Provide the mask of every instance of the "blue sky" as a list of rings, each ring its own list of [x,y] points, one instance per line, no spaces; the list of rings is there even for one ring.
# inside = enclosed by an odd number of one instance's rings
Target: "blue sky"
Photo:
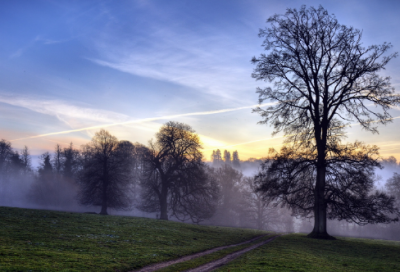
[[[67,145],[71,141],[77,146],[86,143],[100,127],[104,127],[120,139],[146,144],[166,121],[173,120],[190,124],[202,138],[206,159],[214,149],[238,150],[241,159],[265,156],[270,147],[280,148],[282,135],[271,136],[272,128],[256,124],[261,118],[250,110],[257,104],[256,86],[265,87],[267,83],[257,82],[250,77],[254,66],[250,63],[252,57],[263,53],[262,39],[257,36],[259,29],[267,26],[265,20],[275,13],[282,14],[288,8],[299,8],[305,1],[207,1],[153,1],[147,0],[113,1],[21,1],[4,0],[0,2],[0,137],[11,141],[15,148],[29,147],[33,156],[54,149],[55,144]],[[320,2],[307,0],[306,5],[317,6],[321,4],[343,24],[363,30],[363,43],[367,45],[391,42],[394,46],[391,52],[400,51],[399,17],[400,1],[347,1]],[[348,141],[361,140],[369,144],[379,144],[383,156],[395,155],[400,160],[400,119],[395,119],[393,123],[380,128],[380,135],[363,132],[357,125],[348,130]],[[392,85],[400,91],[400,57],[391,61],[382,75],[392,76]],[[400,116],[400,110],[393,109],[392,116]]]

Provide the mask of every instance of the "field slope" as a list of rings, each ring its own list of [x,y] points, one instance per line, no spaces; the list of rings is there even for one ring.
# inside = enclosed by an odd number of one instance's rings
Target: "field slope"
[[[299,234],[283,235],[275,240],[244,255],[227,265],[217,270],[218,271],[326,271],[400,271],[400,242],[394,241],[348,238],[337,237],[337,240],[330,241],[311,239]]]
[[[238,243],[265,233],[253,230],[202,226],[135,217],[109,216],[25,209],[4,207],[0,207],[0,271],[128,271],[142,267],[152,263],[168,260],[219,246]]]
[[[202,226],[143,218],[116,216],[105,216],[86,214],[0,207],[0,271],[131,271],[151,264],[173,259],[220,246],[239,243],[267,233],[253,230]],[[364,239],[342,238],[332,241],[314,240],[298,234],[282,235],[271,242],[246,253],[226,266],[220,268],[219,271],[400,271],[400,242]],[[195,259],[165,268],[162,271],[181,271],[194,268],[269,238],[271,234],[248,244],[229,248]]]

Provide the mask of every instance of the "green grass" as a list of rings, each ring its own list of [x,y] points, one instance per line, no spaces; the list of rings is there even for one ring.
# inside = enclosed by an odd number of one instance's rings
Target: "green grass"
[[[231,263],[217,270],[218,271],[400,271],[400,242],[378,240],[347,238],[337,238],[337,240],[330,241],[312,239],[308,238],[304,235],[285,235],[265,245],[245,254]]]
[[[219,246],[232,244],[241,242],[265,233],[247,229],[239,229],[219,227],[211,227],[141,218],[117,216],[107,216],[73,213],[0,207],[0,271],[130,271],[154,263],[172,259]]]
[[[158,270],[158,271],[163,272],[174,272],[183,271],[194,268],[198,267],[206,263],[222,258],[227,255],[243,249],[255,244],[260,243],[261,241],[269,239],[273,234],[269,235],[266,235],[268,236],[255,240],[254,242],[222,250],[197,258],[189,261],[180,263]]]

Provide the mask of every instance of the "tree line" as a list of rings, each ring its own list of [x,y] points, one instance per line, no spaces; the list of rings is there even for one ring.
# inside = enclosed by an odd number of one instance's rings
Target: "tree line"
[[[157,218],[164,220],[171,219],[197,223],[207,220],[211,224],[252,227],[261,229],[270,228],[283,229],[293,223],[288,210],[274,208],[262,198],[261,194],[255,191],[254,178],[246,177],[241,173],[239,155],[237,151],[233,151],[233,161],[230,157],[230,152],[225,150],[223,161],[214,156],[212,163],[205,163],[199,137],[189,125],[177,122],[168,122],[162,126],[147,146],[118,139],[105,130],[101,130],[94,135],[90,142],[78,149],[72,144],[63,148],[57,144],[53,153],[46,152],[40,156],[40,164],[35,172],[32,166],[29,151],[26,146],[22,152],[13,151],[10,143],[5,140],[0,141],[0,166],[1,188],[22,178],[31,180],[25,184],[31,186],[26,196],[30,203],[48,207],[61,207],[65,204],[75,200],[82,206],[99,206],[99,214],[108,215],[108,209],[121,210],[130,210],[134,208],[149,213],[156,214]],[[221,154],[220,150],[216,150],[212,154]]]
[[[159,219],[167,220],[171,219],[197,223],[205,221],[211,224],[291,231],[295,228],[293,215],[305,218],[312,218],[313,204],[313,188],[315,173],[314,162],[316,154],[284,147],[280,152],[271,149],[269,156],[261,160],[240,161],[238,151],[233,151],[234,159],[230,159],[230,152],[225,149],[223,160],[220,149],[213,151],[210,164],[204,161],[199,137],[189,125],[177,122],[169,122],[160,127],[159,131],[147,146],[118,139],[105,130],[101,130],[94,135],[90,142],[77,149],[71,144],[63,149],[57,144],[53,153],[46,152],[40,156],[40,165],[35,172],[32,167],[30,155],[27,146],[20,152],[14,151],[10,143],[4,140],[0,141],[0,180],[3,189],[17,180],[32,177],[31,187],[26,197],[30,202],[45,206],[60,206],[75,199],[83,206],[96,206],[100,208],[100,214],[107,215],[109,207],[116,210],[129,210],[136,208],[142,211],[156,214]],[[383,164],[398,167],[395,157],[382,161],[373,156],[377,154],[377,147],[368,147],[359,143],[342,149],[340,153],[334,153],[330,159],[328,181],[330,185],[329,204],[329,218],[343,220],[361,225],[369,223],[387,223],[395,221],[390,215],[400,208],[400,178],[396,171],[386,184],[388,193],[380,192],[372,186],[377,178],[373,170]],[[255,176],[244,176],[240,169],[250,162],[259,169]]]

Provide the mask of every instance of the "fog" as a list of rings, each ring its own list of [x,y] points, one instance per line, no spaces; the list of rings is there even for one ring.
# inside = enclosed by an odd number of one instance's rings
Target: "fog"
[[[100,205],[82,205],[78,196],[81,189],[78,181],[79,163],[67,170],[67,165],[74,165],[73,156],[68,158],[68,154],[75,154],[77,163],[81,155],[80,151],[71,146],[62,150],[58,145],[54,153],[45,153],[37,159],[36,167],[32,165],[28,150],[22,151],[13,150],[8,142],[3,140],[0,144],[0,155],[2,160],[0,166],[0,206],[53,210],[86,213],[100,213]],[[215,203],[215,212],[212,217],[202,220],[200,224],[250,228],[281,232],[295,232],[308,233],[312,231],[313,225],[313,218],[307,219],[293,217],[291,211],[274,203],[266,203],[263,199],[261,193],[255,192],[254,175],[258,173],[262,159],[239,160],[237,151],[236,155],[236,161],[230,159],[229,150],[226,159],[218,158],[207,164],[209,171],[208,175],[216,182],[220,195]],[[373,224],[362,226],[347,221],[328,221],[328,232],[335,236],[346,236],[382,239],[400,240],[399,223],[391,224]],[[160,218],[160,212],[147,212],[140,209],[142,190],[139,182],[132,177],[129,197],[133,200],[129,207],[118,209],[109,208],[109,214],[114,215],[134,216],[154,218]],[[393,157],[382,161],[383,169],[376,170],[376,189],[385,191],[385,183],[396,172],[400,172],[400,166]],[[179,220],[171,214],[169,220]],[[9,159],[5,159],[5,153],[9,153]],[[190,219],[183,222],[191,223]],[[142,147],[138,143],[135,147]]]

